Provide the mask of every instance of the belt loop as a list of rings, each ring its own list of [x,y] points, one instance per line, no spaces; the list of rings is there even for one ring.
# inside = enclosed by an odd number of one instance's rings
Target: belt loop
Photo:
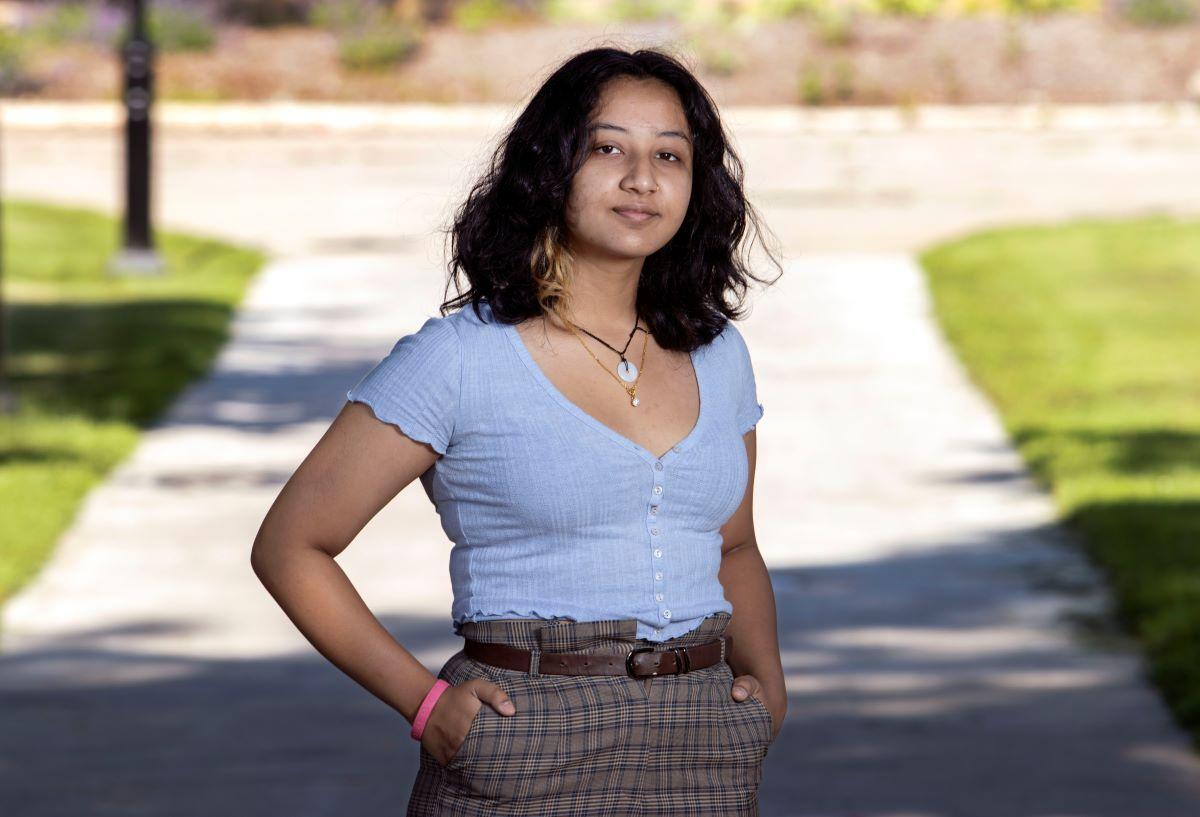
[[[540,659],[541,652],[540,648],[535,646],[530,651],[530,660],[529,675],[533,677],[539,677]]]
[[[726,643],[726,639],[723,635],[720,640],[720,661],[725,661]]]

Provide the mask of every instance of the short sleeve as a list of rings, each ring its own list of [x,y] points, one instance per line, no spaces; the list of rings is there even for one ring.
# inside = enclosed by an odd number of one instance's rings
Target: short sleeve
[[[415,332],[401,337],[386,356],[346,393],[347,400],[367,404],[378,419],[396,426],[411,439],[427,443],[440,454],[446,454],[453,433],[459,401],[461,355],[457,330],[445,317],[431,317]]]
[[[751,356],[743,336],[731,321],[727,324],[734,358],[735,381],[738,385],[736,418],[739,432],[744,435],[756,426],[764,413],[763,405],[758,401],[755,378]]]

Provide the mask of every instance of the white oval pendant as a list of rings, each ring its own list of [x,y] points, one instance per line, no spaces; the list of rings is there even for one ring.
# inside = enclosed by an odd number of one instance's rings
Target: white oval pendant
[[[617,365],[617,372],[619,377],[626,382],[633,382],[637,379],[638,371],[635,365],[631,361],[625,360]]]
[[[640,403],[640,398],[636,397],[632,398],[631,402],[634,407],[638,406]]]

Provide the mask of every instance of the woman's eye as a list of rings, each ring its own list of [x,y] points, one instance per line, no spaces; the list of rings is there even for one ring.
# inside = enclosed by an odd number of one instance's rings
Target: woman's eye
[[[657,155],[664,155],[671,156],[674,162],[678,162],[682,160],[674,154],[666,151],[662,151]],[[616,146],[610,145],[602,145],[592,149],[595,151],[605,150],[606,148],[610,148],[617,150]],[[612,154],[603,154],[607,156]]]

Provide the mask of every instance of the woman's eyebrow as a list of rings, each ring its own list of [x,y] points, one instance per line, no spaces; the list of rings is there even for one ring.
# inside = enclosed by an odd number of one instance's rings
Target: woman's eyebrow
[[[588,127],[588,131],[591,132],[601,128],[610,129],[625,133],[629,133],[628,129],[614,124],[601,122],[592,125]],[[673,130],[661,131],[656,135],[661,136],[672,136],[682,139],[690,145],[691,141],[687,135],[679,131]]]

